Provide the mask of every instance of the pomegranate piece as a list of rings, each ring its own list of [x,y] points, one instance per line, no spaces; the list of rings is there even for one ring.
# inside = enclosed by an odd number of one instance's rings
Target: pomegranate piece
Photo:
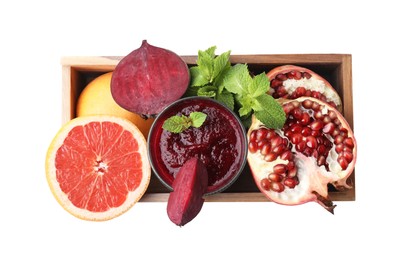
[[[342,104],[340,96],[338,94],[328,81],[316,73],[306,68],[292,65],[285,65],[274,68],[266,74],[271,82],[270,94],[275,98],[295,99],[299,97],[306,96],[317,98],[328,103],[340,111],[342,111]]]
[[[204,201],[203,195],[206,193],[208,185],[208,175],[207,170],[202,161],[195,157],[188,160],[179,170],[172,185],[173,191],[169,196],[167,206],[167,211],[169,219],[178,226],[183,226],[195,218],[202,208]]]
[[[178,55],[171,51],[150,45],[144,40],[140,48],[133,51],[123,58],[116,67],[113,73],[111,83],[111,92],[116,103],[125,109],[144,116],[145,117],[153,116],[159,113],[164,107],[183,96],[190,82],[190,73],[187,65]]]
[[[357,150],[356,141],[352,130],[341,113],[327,103],[318,99],[310,97],[302,97],[294,100],[281,101],[287,117],[284,127],[279,130],[267,129],[260,121],[254,117],[248,133],[249,149],[247,160],[258,188],[271,200],[284,205],[297,205],[312,201],[317,202],[332,213],[335,206],[328,196],[328,184],[332,184],[338,190],[352,188],[346,183],[348,176],[353,172],[356,160]]]

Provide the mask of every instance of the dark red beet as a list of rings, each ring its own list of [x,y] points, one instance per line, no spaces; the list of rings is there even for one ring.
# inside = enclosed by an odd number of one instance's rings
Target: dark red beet
[[[113,73],[111,83],[111,89],[112,95],[117,104],[125,109],[138,114],[146,116],[154,115],[160,112],[163,108],[181,97],[185,92],[188,86],[190,79],[189,70],[186,63],[178,55],[171,51],[150,45],[144,40],[140,48],[133,51],[122,59],[116,67]]]
[[[168,216],[172,222],[179,226],[183,226],[195,218],[202,208],[204,201],[203,196],[208,188],[208,175],[207,170],[202,161],[195,157],[188,160],[180,169],[172,185],[174,191],[170,193],[167,205],[167,210]]]

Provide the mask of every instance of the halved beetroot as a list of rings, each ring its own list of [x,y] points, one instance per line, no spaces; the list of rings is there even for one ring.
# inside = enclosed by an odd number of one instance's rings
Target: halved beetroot
[[[299,97],[306,96],[319,99],[328,103],[341,112],[342,110],[342,102],[340,97],[336,91],[328,81],[313,71],[303,67],[291,65],[285,65],[274,68],[266,74],[271,82],[270,94],[275,98],[295,99]]]
[[[190,73],[187,65],[178,55],[171,51],[150,45],[144,40],[140,48],[133,51],[122,59],[116,67],[113,73],[111,83],[111,92],[116,103],[125,109],[144,116],[145,117],[153,116],[159,113],[164,107],[183,96],[187,88],[190,81]]]
[[[194,157],[185,162],[185,163],[180,169],[172,185],[173,191],[170,193],[167,206],[167,211],[169,219],[178,226],[182,226],[186,224],[196,217],[202,208],[204,201],[203,197],[207,190],[208,184],[208,175],[206,167],[201,160],[196,157]]]

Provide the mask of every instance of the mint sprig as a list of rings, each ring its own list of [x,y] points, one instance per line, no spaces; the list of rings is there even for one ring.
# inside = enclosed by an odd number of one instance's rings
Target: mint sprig
[[[267,93],[270,88],[270,81],[264,72],[256,76],[252,77],[246,64],[236,64],[231,66],[230,59],[230,51],[225,52],[217,56],[215,55],[216,45],[204,51],[198,51],[197,65],[190,68],[191,78],[191,83],[187,91],[187,96],[203,96],[213,98],[221,102],[229,108],[237,112],[242,120],[249,120],[253,114],[267,127],[277,129],[282,128],[285,122],[286,118],[285,114],[280,104],[276,101]]]
[[[240,116],[244,116],[252,114],[252,113],[267,127],[275,129],[279,129],[283,127],[286,119],[285,113],[279,103],[271,96],[267,93],[270,87],[270,83],[268,78],[264,72],[251,78],[249,74],[248,66],[245,64],[236,64],[229,71],[223,82],[225,88],[235,95],[235,98],[241,106],[238,111]]]
[[[172,116],[166,120],[163,124],[162,128],[167,131],[174,133],[180,133],[187,129],[191,127],[195,127],[197,128],[203,125],[207,117],[206,113],[200,112],[191,112],[188,117],[184,115],[178,116]]]

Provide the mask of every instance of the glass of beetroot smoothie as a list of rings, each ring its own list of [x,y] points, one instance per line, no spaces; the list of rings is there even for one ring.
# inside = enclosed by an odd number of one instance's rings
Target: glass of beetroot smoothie
[[[205,195],[209,195],[223,191],[227,188],[238,178],[244,167],[246,162],[247,148],[246,132],[240,120],[235,113],[222,104],[211,98],[199,97],[187,97],[179,100],[166,107],[157,117],[150,130],[148,140],[149,156],[151,165],[154,172],[161,182],[170,190],[172,190],[172,184],[175,177],[182,165],[189,159],[195,156],[202,160],[206,167],[208,172],[208,189]],[[162,128],[164,121],[170,117],[176,115],[180,116],[183,115],[189,116],[190,113],[195,111],[205,113],[207,117],[204,123],[199,128],[191,127],[180,133],[172,133],[167,131]]]

